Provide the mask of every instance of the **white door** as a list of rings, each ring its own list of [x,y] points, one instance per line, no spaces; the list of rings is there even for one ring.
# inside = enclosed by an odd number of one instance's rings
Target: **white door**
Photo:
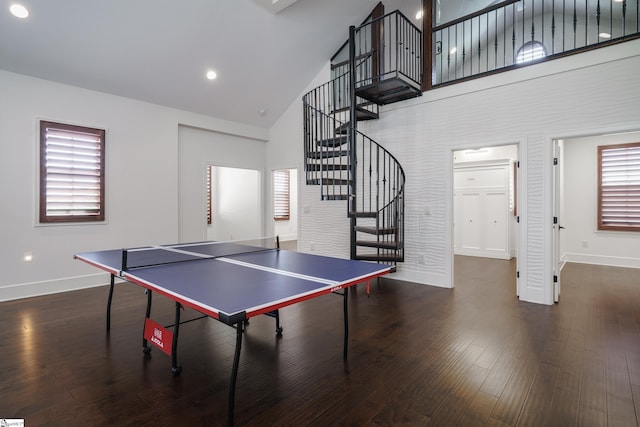
[[[509,251],[508,242],[508,233],[509,197],[506,192],[487,192],[484,208],[485,210],[485,222],[484,226],[485,238],[485,246],[486,250],[492,252],[505,253]]]
[[[487,257],[501,259],[511,259],[510,224],[509,164],[501,164],[460,167],[454,172],[454,253],[460,255]]]
[[[461,205],[462,211],[461,244],[461,248],[464,249],[481,250],[481,237],[482,225],[480,219],[481,207],[480,193],[475,193],[464,193],[461,195],[462,207]]]
[[[552,205],[553,225],[552,229],[553,249],[552,261],[553,265],[553,291],[554,303],[559,301],[561,288],[560,277],[561,269],[562,265],[560,249],[561,230],[563,229],[560,216],[561,212],[560,208],[561,192],[561,170],[560,166],[561,162],[561,149],[559,141],[555,140],[553,149],[554,153],[553,180],[553,200]]]

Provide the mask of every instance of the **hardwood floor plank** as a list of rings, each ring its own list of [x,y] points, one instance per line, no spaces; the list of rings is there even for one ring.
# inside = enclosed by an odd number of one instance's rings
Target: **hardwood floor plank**
[[[518,421],[517,425],[522,427],[529,426],[533,427],[551,424],[550,413],[554,390],[556,386],[559,368],[549,364],[543,363],[538,370]]]

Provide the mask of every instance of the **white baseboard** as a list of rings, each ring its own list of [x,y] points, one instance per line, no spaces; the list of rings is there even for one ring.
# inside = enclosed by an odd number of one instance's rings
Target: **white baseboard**
[[[282,241],[288,241],[297,240],[297,235],[295,234],[291,234],[287,235],[279,235],[279,240]]]
[[[635,268],[640,268],[640,258],[620,257],[614,257],[598,255],[581,254],[571,253],[565,253],[562,258],[565,263],[568,262],[588,264],[602,265],[618,267]]]
[[[3,286],[0,287],[0,302],[33,297],[51,294],[101,286],[108,284],[110,279],[108,274],[98,274],[45,281]]]
[[[512,258],[511,252],[496,252],[480,251],[460,249],[456,249],[453,255],[470,256],[488,258],[497,259],[508,260]]]
[[[413,271],[408,271],[400,269],[394,273],[383,276],[385,279],[403,281],[420,284],[446,288],[450,288],[452,287],[446,284],[443,275]]]

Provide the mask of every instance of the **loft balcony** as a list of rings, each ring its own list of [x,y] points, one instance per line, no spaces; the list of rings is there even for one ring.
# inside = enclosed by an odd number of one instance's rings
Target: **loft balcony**
[[[331,66],[334,80],[338,81],[342,75],[348,78],[335,86],[340,89],[336,95],[336,105],[348,106],[348,99],[344,96],[349,93],[351,83],[349,70],[353,67],[356,71],[354,76],[358,107],[369,105],[384,105],[422,95],[423,62],[422,53],[422,32],[404,15],[398,10],[383,16],[370,20],[359,27],[351,29],[350,39],[353,44],[353,53],[347,57],[353,58],[353,65],[349,59]],[[350,45],[344,45],[345,50]]]
[[[431,14],[423,21],[424,28],[433,28],[425,36],[424,43],[431,46],[431,54],[425,56],[424,70],[430,70],[431,80],[423,89],[451,84],[500,72],[516,69],[520,67],[618,43],[640,37],[639,2],[623,0],[581,0],[571,1],[545,0],[507,0],[498,2],[478,11],[441,24],[430,22]],[[445,9],[447,2],[436,3],[435,16],[446,16]],[[425,5],[432,0],[424,0]]]

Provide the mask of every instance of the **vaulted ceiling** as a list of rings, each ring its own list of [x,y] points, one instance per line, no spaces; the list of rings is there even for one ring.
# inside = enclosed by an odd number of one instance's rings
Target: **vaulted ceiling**
[[[58,0],[54,1],[16,0],[28,8],[30,15],[25,19],[15,18],[8,10],[14,0],[0,0],[0,69],[261,127],[270,127],[305,87],[347,38],[349,25],[359,25],[379,0],[140,0]],[[422,0],[388,0],[384,2],[386,13],[398,9],[412,18],[419,9]],[[210,69],[216,70],[217,79],[208,81],[204,74]]]

